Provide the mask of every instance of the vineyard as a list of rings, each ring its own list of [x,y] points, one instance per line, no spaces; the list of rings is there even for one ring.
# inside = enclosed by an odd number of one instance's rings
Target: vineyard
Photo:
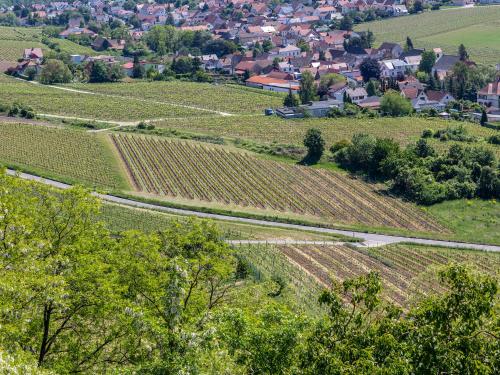
[[[469,123],[451,121],[434,118],[430,119],[415,117],[361,119],[351,118],[340,118],[336,119],[322,118],[308,119],[297,121],[284,120],[277,117],[256,116],[254,117],[242,116],[219,118],[214,117],[199,119],[195,122],[185,119],[167,120],[155,123],[158,128],[212,135],[236,139],[250,140],[261,143],[270,143],[302,145],[304,135],[309,128],[314,127],[320,129],[328,146],[342,139],[350,140],[355,133],[365,133],[380,137],[392,138],[402,145],[418,140],[424,129],[444,129],[450,126],[463,125],[471,135],[485,138],[495,133],[495,131]]]
[[[498,57],[500,50],[500,6],[481,6],[481,7],[448,9],[434,12],[425,12],[421,14],[404,17],[397,17],[358,25],[355,29],[359,31],[368,30],[373,32],[379,45],[384,42],[397,42],[404,43],[407,36],[411,37],[416,48],[426,48],[441,47],[447,53],[456,55],[459,44],[463,43],[467,48],[472,59],[480,63],[493,65],[499,62]]]
[[[230,206],[275,212],[291,213],[302,216],[321,218],[329,222],[367,225],[379,227],[392,227],[420,231],[432,231],[441,232],[445,230],[417,208],[378,193],[369,185],[345,175],[320,169],[315,169],[260,159],[246,153],[231,151],[219,146],[207,146],[191,142],[181,142],[157,138],[122,135],[112,135],[113,140],[130,174],[132,180],[137,190],[144,193],[188,200],[217,203],[224,206]]]
[[[51,175],[92,185],[96,184],[120,188],[125,186],[117,165],[106,138],[97,135],[76,131],[25,124],[5,123],[0,123],[0,163],[6,163],[12,166],[26,167],[30,170],[42,171]]]
[[[152,119],[176,117],[188,117],[211,116],[211,112],[201,112],[196,109],[150,102],[136,98],[126,98],[106,97],[99,95],[92,95],[62,90],[46,86],[16,80],[4,75],[0,75],[0,103],[12,103],[16,101],[33,107],[36,113],[69,116],[101,120],[128,121],[138,121],[146,119]]]
[[[294,277],[299,284],[303,278],[309,286],[312,278],[319,286],[330,287],[332,279],[341,281],[373,271],[378,272],[382,279],[384,290],[383,295],[389,300],[401,306],[419,295],[441,290],[438,286],[435,272],[439,267],[452,262],[469,264],[482,271],[498,277],[498,271],[500,267],[500,255],[495,253],[489,253],[401,244],[370,248],[360,248],[344,245],[307,245],[247,246],[238,251],[247,255],[249,259],[272,272],[273,264],[278,263],[275,259],[284,255],[295,268],[303,273]]]
[[[179,81],[159,82],[134,81],[129,82],[106,84],[73,84],[68,86],[78,89],[90,91],[103,94],[120,96],[126,98],[132,97],[154,101],[199,107],[206,109],[231,113],[262,113],[265,108],[281,106],[283,99],[282,95],[274,93],[267,93],[263,91],[249,90],[236,85],[217,85],[205,83],[183,82]]]

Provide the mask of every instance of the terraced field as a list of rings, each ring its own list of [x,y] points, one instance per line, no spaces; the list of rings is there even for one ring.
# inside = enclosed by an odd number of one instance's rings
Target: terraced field
[[[59,128],[25,124],[5,123],[0,122],[0,164],[5,163],[11,166],[15,166],[41,172],[45,175],[55,176],[66,180],[82,182],[92,185],[103,185],[109,187],[123,188],[127,185],[120,174],[118,166],[107,139],[103,136],[76,131],[71,131]]]
[[[500,254],[410,245],[398,244],[374,248],[362,249],[341,245],[336,246],[302,245],[289,245],[250,247],[244,251],[251,252],[257,252],[251,258],[270,258],[273,251],[282,254],[294,265],[304,272],[305,279],[312,277],[318,284],[326,287],[330,286],[332,278],[340,281],[373,271],[378,272],[381,276],[384,288],[384,296],[389,300],[399,305],[404,305],[411,299],[422,293],[426,294],[431,292],[440,291],[436,278],[435,269],[451,262],[470,264],[482,271],[498,277],[500,266]]]
[[[469,134],[484,138],[488,137],[497,131],[489,129],[470,123],[462,123],[434,118],[429,119],[417,117],[362,119],[348,118],[330,119],[326,118],[308,119],[298,121],[284,120],[274,116],[270,117],[262,116],[254,117],[242,116],[216,118],[212,117],[203,118],[194,122],[186,119],[167,120],[155,123],[157,128],[166,129],[238,139],[250,140],[261,143],[272,143],[301,145],[307,129],[314,127],[320,129],[328,146],[342,139],[350,140],[355,133],[366,133],[381,137],[392,138],[402,145],[418,140],[424,129],[444,129],[450,126],[462,125],[468,130]]]
[[[154,103],[143,99],[135,98],[110,97],[98,95],[92,95],[69,91],[13,79],[4,75],[0,75],[0,103],[8,103],[19,102],[32,107],[37,114],[49,114],[103,120],[123,121],[130,122],[151,119],[178,117],[197,117],[214,115],[209,112],[201,112],[196,109],[160,103]]]
[[[500,6],[478,6],[480,7],[448,9],[404,17],[400,17],[358,25],[355,29],[359,31],[370,29],[375,35],[377,43],[390,42],[404,42],[407,36],[411,37],[415,47],[421,47],[425,48],[440,47],[447,53],[456,55],[459,44],[463,43],[467,48],[472,59],[480,63],[493,65],[499,63],[500,45]]]
[[[67,86],[74,88],[103,94],[137,98],[160,102],[172,103],[191,106],[228,113],[247,114],[253,113],[262,114],[265,108],[281,106],[283,101],[283,94],[267,92],[260,90],[250,89],[242,86],[225,84],[217,85],[205,83],[183,82],[179,81],[163,82],[134,81],[133,82],[94,84],[72,84]]]
[[[152,137],[121,135],[111,135],[112,139],[118,150],[128,170],[137,191],[153,195],[182,198],[186,200],[218,203],[224,206],[235,206],[275,212],[287,212],[305,216],[323,218],[329,222],[359,224],[380,227],[392,227],[420,231],[430,231],[443,232],[443,228],[432,220],[416,207],[378,193],[369,185],[345,175],[324,170],[281,163],[256,158],[250,154],[228,150],[218,146],[208,146],[192,142],[173,141]]]

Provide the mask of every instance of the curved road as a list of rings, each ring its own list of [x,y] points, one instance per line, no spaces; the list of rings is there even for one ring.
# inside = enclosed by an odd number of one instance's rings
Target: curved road
[[[479,250],[495,252],[500,252],[500,246],[437,240],[378,234],[367,233],[310,226],[275,222],[270,221],[229,216],[217,214],[213,214],[189,210],[166,207],[118,197],[105,194],[94,193],[92,194],[106,201],[123,205],[182,215],[194,216],[204,218],[244,223],[265,226],[310,231],[320,233],[338,234],[361,239],[363,242],[354,245],[367,247],[374,246],[379,246],[394,243],[405,242],[409,243],[459,248]],[[71,185],[29,174],[7,169],[7,174],[29,180],[40,182],[57,188],[68,189]],[[268,243],[279,242],[277,241],[262,241]],[[236,241],[236,243],[243,243],[247,241]]]

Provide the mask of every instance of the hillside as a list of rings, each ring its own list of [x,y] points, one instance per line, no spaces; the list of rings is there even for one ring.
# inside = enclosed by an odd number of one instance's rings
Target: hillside
[[[496,37],[500,34],[500,6],[478,6],[471,8],[452,8],[403,17],[394,18],[357,25],[354,30],[369,30],[373,32],[376,38],[376,45],[385,42],[398,42],[404,44],[407,36],[411,38],[416,48],[430,48],[441,47],[447,53],[456,55],[458,46],[463,43],[469,52],[471,59],[479,63],[491,65],[499,63],[500,45],[500,38]]]

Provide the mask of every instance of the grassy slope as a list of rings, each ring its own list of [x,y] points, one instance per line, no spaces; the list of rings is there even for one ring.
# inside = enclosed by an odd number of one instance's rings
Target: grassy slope
[[[456,234],[457,238],[464,241],[485,242],[500,244],[500,204],[492,199],[488,201],[475,199],[477,200],[459,200],[440,203],[432,206],[428,208],[428,212],[452,229]]]
[[[282,104],[282,95],[274,93],[270,95],[264,91],[249,90],[237,85],[217,85],[205,83],[183,82],[179,81],[163,82],[134,81],[130,82],[107,84],[71,84],[69,87],[101,93],[146,99],[154,101],[187,105],[225,112],[243,114],[256,113],[261,114],[265,108],[278,106]]]
[[[175,117],[196,117],[211,114],[206,112],[201,113],[195,109],[187,108],[165,104],[152,103],[139,99],[108,97],[97,95],[88,95],[80,93],[66,91],[54,88],[13,79],[4,75],[0,75],[0,103],[11,103],[17,101],[32,107],[36,113],[70,116],[100,120],[131,121]]]
[[[500,62],[499,58],[500,48],[500,38],[496,37],[500,34],[500,6],[483,6],[471,8],[456,8],[424,13],[405,17],[395,18],[358,25],[355,30],[370,30],[374,33],[379,44],[385,41],[404,42],[407,36],[412,37],[415,47],[442,47],[446,53],[456,53],[459,44],[462,43],[467,47],[472,59],[478,62],[492,65]]]
[[[172,220],[181,220],[186,219],[186,216],[176,215],[111,204],[102,204],[101,215],[99,219],[104,221],[109,229],[114,232],[118,232],[128,230],[139,230],[147,232],[152,232],[160,230],[166,226]],[[314,233],[310,232],[267,227],[254,225],[235,223],[220,221],[215,221],[226,239],[244,240],[248,239],[257,240],[275,239],[300,240],[330,241],[343,238],[338,236]]]
[[[366,133],[381,137],[393,138],[402,145],[418,140],[424,129],[443,129],[449,126],[457,126],[461,124],[467,129],[470,134],[480,137],[487,137],[497,132],[474,124],[442,120],[435,118],[406,117],[402,118],[378,118],[368,119],[340,118],[336,119],[322,118],[299,120],[284,120],[275,116],[235,117],[222,118],[205,118],[194,122],[187,120],[168,120],[155,123],[158,128],[163,128],[209,135],[250,140],[261,143],[272,143],[301,145],[306,131],[312,127],[320,129],[328,146],[340,140],[345,139],[349,140],[355,133]]]
[[[22,53],[25,48],[40,47],[46,52],[50,50],[47,46],[41,43],[42,35],[42,28],[6,27],[0,26],[0,64],[10,64],[15,63],[18,59],[22,57]],[[59,45],[61,52],[65,52],[71,54],[83,54],[94,55],[95,53],[91,48],[82,46],[70,41],[55,38],[51,38],[51,42],[55,42]]]

